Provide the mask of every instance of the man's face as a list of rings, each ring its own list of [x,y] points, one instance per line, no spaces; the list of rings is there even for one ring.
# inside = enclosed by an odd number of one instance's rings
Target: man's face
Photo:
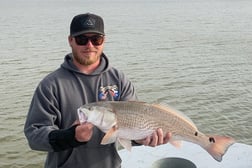
[[[85,34],[78,36],[75,37],[69,36],[69,45],[71,46],[74,60],[76,63],[81,65],[88,66],[93,64],[99,62],[101,55],[103,51],[104,39],[106,37],[97,34],[89,33],[87,34]]]

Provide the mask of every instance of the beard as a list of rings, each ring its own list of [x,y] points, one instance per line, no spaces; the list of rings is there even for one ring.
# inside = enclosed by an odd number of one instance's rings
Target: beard
[[[87,66],[91,65],[95,63],[100,60],[101,54],[102,53],[97,53],[94,55],[84,55],[73,51],[73,56],[76,62],[77,62],[82,65]]]

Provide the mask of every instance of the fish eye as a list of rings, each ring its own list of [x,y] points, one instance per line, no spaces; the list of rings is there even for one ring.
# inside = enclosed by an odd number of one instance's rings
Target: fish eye
[[[93,107],[89,107],[88,110],[93,111],[94,108]]]

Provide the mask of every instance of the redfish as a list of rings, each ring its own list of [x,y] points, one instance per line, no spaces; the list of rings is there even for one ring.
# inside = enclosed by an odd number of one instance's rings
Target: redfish
[[[188,141],[197,144],[203,148],[216,160],[220,162],[227,150],[235,141],[233,138],[225,136],[211,135],[206,135],[199,131],[193,122],[186,116],[180,112],[166,105],[158,104],[151,104],[143,102],[133,101],[106,101],[102,102],[97,102],[84,105],[79,108],[78,111],[80,122],[89,122],[93,124],[106,134],[102,139],[101,144],[106,144],[113,143],[117,141],[126,149],[130,150],[132,146],[131,140],[140,140],[152,135],[153,132],[160,128],[166,133],[171,132],[172,136],[169,142],[178,147],[181,141]]]

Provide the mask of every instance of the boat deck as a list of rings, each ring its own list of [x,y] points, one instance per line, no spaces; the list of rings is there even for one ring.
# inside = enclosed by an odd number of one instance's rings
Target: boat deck
[[[187,142],[183,142],[182,147],[178,149],[173,146],[169,144],[162,145],[154,148],[145,146],[141,146],[133,147],[131,152],[124,149],[119,151],[119,153],[122,159],[122,168],[133,168],[131,167],[140,168],[151,168],[154,162],[160,159],[172,157],[177,157],[189,160],[195,164],[199,168],[248,168],[252,167],[252,146],[244,144],[238,143],[233,144],[228,150],[224,156],[222,162],[218,162],[212,158],[212,156],[206,152],[203,148],[195,144]]]

